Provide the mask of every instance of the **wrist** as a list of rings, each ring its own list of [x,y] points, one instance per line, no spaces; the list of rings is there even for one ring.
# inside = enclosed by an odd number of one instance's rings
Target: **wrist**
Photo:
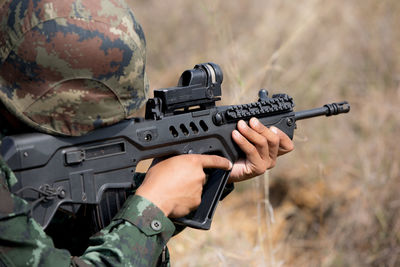
[[[141,196],[151,202],[161,210],[167,218],[171,213],[172,211],[172,208],[164,201],[158,196],[157,195],[159,194],[155,194],[139,187],[136,192],[135,195]]]

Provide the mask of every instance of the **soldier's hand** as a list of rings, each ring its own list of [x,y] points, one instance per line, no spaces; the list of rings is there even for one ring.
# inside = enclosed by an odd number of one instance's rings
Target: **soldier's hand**
[[[230,177],[228,182],[236,182],[245,180],[263,174],[266,170],[275,166],[277,157],[293,150],[293,143],[287,135],[277,128],[275,127],[268,128],[261,123],[256,118],[252,118],[248,125],[243,121],[239,121],[237,127],[239,129],[232,132],[232,138],[238,145],[246,155],[246,159],[240,159],[234,163]]]
[[[206,175],[203,170],[205,168],[216,168],[226,170],[232,169],[232,164],[228,159],[213,155],[186,154],[169,158],[157,163],[149,169],[141,186],[137,189],[136,194],[146,198],[152,202],[162,210],[166,216],[174,218],[183,217],[200,205],[203,186],[206,181]]]

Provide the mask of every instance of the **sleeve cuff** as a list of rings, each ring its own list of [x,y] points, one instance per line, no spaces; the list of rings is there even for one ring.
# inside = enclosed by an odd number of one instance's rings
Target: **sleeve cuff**
[[[133,195],[128,198],[123,207],[114,218],[113,220],[124,220],[129,222],[137,227],[141,231],[146,235],[149,236],[160,234],[165,241],[166,242],[173,234],[175,230],[175,227],[171,220],[167,218],[161,210],[151,202],[143,197],[137,195]]]

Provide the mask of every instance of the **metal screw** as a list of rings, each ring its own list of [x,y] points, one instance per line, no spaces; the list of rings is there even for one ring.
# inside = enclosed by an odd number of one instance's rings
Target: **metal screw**
[[[212,99],[214,97],[214,93],[212,89],[213,88],[208,88],[205,93],[207,98],[210,99]]]
[[[223,118],[221,114],[222,113],[216,113],[214,116],[214,121],[217,126],[219,126],[223,124]]]
[[[64,189],[60,188],[58,188],[59,192],[59,194],[58,194],[61,199],[62,199],[66,197],[66,191]]]
[[[144,138],[146,142],[147,141],[151,141],[152,139],[152,135],[150,134],[146,134]]]

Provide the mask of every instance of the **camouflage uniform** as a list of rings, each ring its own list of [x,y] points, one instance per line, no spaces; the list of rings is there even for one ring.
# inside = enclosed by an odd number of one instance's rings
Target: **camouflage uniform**
[[[90,245],[81,257],[72,257],[67,250],[54,248],[52,239],[46,235],[41,227],[29,216],[30,208],[26,201],[11,194],[8,190],[8,184],[15,178],[12,173],[0,158],[0,265],[11,266],[91,266],[155,266],[159,256],[167,242],[174,232],[175,228],[171,221],[153,204],[140,196],[132,196],[125,202],[124,206],[113,220],[111,224],[90,239]]]
[[[96,128],[112,124],[129,117],[141,107],[147,97],[148,84],[145,72],[145,39],[142,29],[127,6],[120,0],[88,0],[84,1],[74,0],[55,1],[51,0],[7,0],[0,8],[0,99],[9,110],[22,121],[34,128],[51,134],[82,135]]]
[[[37,130],[53,134],[70,135],[82,135],[94,129],[115,123],[130,116],[142,106],[147,96],[148,84],[145,72],[145,41],[142,29],[127,6],[120,0],[65,0],[61,1],[39,0],[0,0],[0,99],[2,104],[16,117],[27,125]],[[99,233],[89,239],[89,248],[79,257],[72,257],[67,250],[55,248],[52,240],[30,216],[30,207],[26,201],[10,193],[9,188],[17,179],[0,157],[0,265],[11,266],[85,266],[89,265],[102,266],[155,266],[158,258],[175,229],[171,221],[154,204],[139,196],[131,196],[111,223]]]

